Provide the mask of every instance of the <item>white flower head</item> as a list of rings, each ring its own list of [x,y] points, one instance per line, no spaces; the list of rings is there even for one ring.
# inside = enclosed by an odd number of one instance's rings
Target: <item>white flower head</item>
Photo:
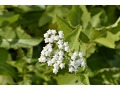
[[[61,69],[65,68],[66,63],[64,63],[64,59],[65,61],[68,57],[69,59],[70,61],[68,65],[69,65],[69,72],[77,72],[77,70],[81,65],[81,67],[85,67],[86,63],[84,61],[83,55],[84,56],[83,52],[79,52],[75,51],[70,58],[69,57],[68,55],[70,54],[64,54],[70,52],[70,50],[69,43],[65,41],[64,40],[64,35],[63,31],[58,31],[57,33],[57,31],[52,29],[52,30],[49,29],[44,35],[44,39],[45,43],[47,43],[45,47],[43,47],[43,50],[41,52],[40,58],[38,58],[38,61],[42,63],[47,63],[49,67],[50,66],[53,66],[53,73],[56,74],[58,73],[59,68]],[[55,47],[53,50],[53,46],[55,46]],[[56,45],[58,46],[56,48],[55,44]]]

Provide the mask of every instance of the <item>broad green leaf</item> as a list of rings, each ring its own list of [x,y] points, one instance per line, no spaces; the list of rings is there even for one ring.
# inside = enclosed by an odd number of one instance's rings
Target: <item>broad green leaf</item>
[[[98,38],[105,37],[106,36],[108,31],[114,34],[118,33],[120,30],[119,31],[120,25],[120,18],[118,18],[118,19],[114,24],[107,27],[98,28],[97,30],[97,28],[93,28],[93,31],[92,29],[90,39],[93,40],[97,39]]]
[[[82,25],[84,29],[87,27],[91,17],[90,14],[87,9],[86,6],[82,5],[80,6],[72,6],[72,8],[68,16],[68,18],[70,21],[70,22],[74,27],[80,24],[81,25]]]
[[[40,27],[46,24],[51,22],[52,20],[52,18],[50,16],[46,15],[43,14],[40,18],[39,23],[39,25]]]
[[[84,43],[88,43],[89,42],[89,38],[85,33],[81,31],[80,36],[80,40]]]
[[[79,27],[78,27],[67,36],[65,40],[69,42],[71,52],[72,51],[74,51],[74,50],[78,51],[80,46],[80,43],[79,38],[82,28],[80,25]]]
[[[57,19],[58,29],[63,31],[64,33],[65,38],[67,35],[73,31],[71,26],[70,26],[68,22],[67,22],[63,19],[58,16],[56,16]]]
[[[82,25],[85,30],[87,28],[89,23],[91,19],[90,11],[89,13],[85,5],[81,5],[80,8],[81,9],[83,13],[81,18],[82,22]]]
[[[48,5],[46,8],[45,14],[50,15],[48,16],[52,17],[52,23],[55,23],[57,21],[56,16],[56,15],[62,18],[66,17],[68,14],[71,6],[66,5],[68,6],[64,5]]]
[[[115,48],[115,42],[119,40],[120,40],[120,32],[116,34],[112,34],[111,32],[107,32],[107,36],[105,37],[96,39],[95,42],[99,43],[110,48]]]
[[[75,85],[80,84],[78,85],[82,84],[83,86],[84,82],[83,84],[82,82],[79,75],[72,74],[68,73],[63,74],[65,75],[61,75],[61,74],[57,76],[54,76],[54,77],[56,80],[58,85]],[[84,81],[84,78],[83,79]]]
[[[81,17],[82,17],[82,13],[83,13],[80,8],[79,6],[72,6],[72,8],[68,16],[69,19],[71,24],[74,26],[76,26],[80,24],[82,24]]]
[[[11,44],[11,48],[20,48],[18,47],[26,48],[30,48],[31,46],[35,46],[39,44],[42,40],[43,39],[34,39],[30,38],[32,39],[18,39],[17,42],[15,41],[17,40],[13,40],[13,42],[11,43],[15,42],[17,43],[14,43],[16,44]]]
[[[119,40],[120,38],[119,39],[120,35],[120,28],[119,30],[120,26],[120,21],[119,23],[120,19],[118,19],[115,24],[114,24],[110,26],[101,28],[97,30],[98,29],[93,29],[91,32],[91,36],[90,37],[91,41],[94,41],[101,44],[110,48],[115,48],[115,42]]]
[[[102,13],[102,11],[92,17],[91,19],[91,23],[90,21],[92,27],[98,27],[99,26],[101,22],[100,17]]]
[[[0,30],[1,33],[0,34],[1,38],[2,36],[0,43],[0,47],[4,47],[8,49],[10,48],[14,48],[17,49],[18,47],[29,48],[29,47],[38,45],[42,40],[42,38],[33,38],[23,30],[19,27],[15,30],[12,29],[14,28],[10,29],[12,28],[7,28]]]
[[[5,23],[13,23],[18,20],[19,16],[19,14],[15,14],[17,15],[7,16],[0,16],[0,26]]]

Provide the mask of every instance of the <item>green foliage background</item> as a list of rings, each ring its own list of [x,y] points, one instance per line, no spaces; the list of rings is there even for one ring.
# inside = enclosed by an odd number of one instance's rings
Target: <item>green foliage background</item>
[[[18,5],[8,6],[2,5],[4,6],[0,6],[0,84],[21,85],[31,84],[32,85],[55,85],[66,84],[70,85],[71,84],[75,85],[76,84],[90,84],[94,85],[99,84],[97,85],[106,84],[120,84],[120,17],[119,19],[120,13],[120,6],[94,6],[96,5],[90,6],[60,6],[62,5],[54,6],[48,6],[42,5],[44,6],[35,5],[28,6]],[[49,29],[63,30],[65,35],[65,39],[70,43],[70,48],[72,51],[77,50],[84,51],[87,65],[85,69],[83,70],[80,69],[78,73],[76,74],[67,73],[66,69],[62,70],[56,75],[52,74],[52,69],[45,64],[38,63],[38,59],[42,49],[45,44],[43,40],[43,34]]]

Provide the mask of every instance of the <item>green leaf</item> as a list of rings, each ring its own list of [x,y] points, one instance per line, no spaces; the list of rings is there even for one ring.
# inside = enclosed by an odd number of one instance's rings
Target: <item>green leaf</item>
[[[119,40],[120,40],[120,32],[116,34],[112,34],[111,32],[107,32],[107,36],[105,38],[103,37],[104,38],[99,38],[94,41],[110,48],[115,48],[115,42]]]
[[[79,75],[72,74],[68,73],[66,73],[63,75],[54,76],[54,77],[56,80],[58,85],[71,85],[84,84],[83,82],[82,84],[82,82]]]
[[[6,39],[0,38],[0,47],[2,47],[6,49],[9,49],[10,45],[8,41]]]
[[[88,43],[90,39],[89,38],[83,31],[81,31],[80,36],[80,40],[84,43]]]
[[[82,22],[82,25],[85,30],[88,26],[91,19],[91,16],[89,11],[88,13],[87,7],[85,5],[81,5],[80,8],[81,9],[83,13],[81,18]]]
[[[76,25],[82,24],[81,18],[82,16],[82,12],[80,8],[78,7],[80,6],[72,6],[72,8],[68,16],[68,17],[70,21],[73,26],[78,26]]]
[[[19,14],[15,14],[17,15],[4,16],[0,16],[0,26],[5,23],[13,23],[18,20],[19,16]]]
[[[91,32],[91,36],[90,37],[92,43],[94,41],[101,44],[110,48],[115,48],[115,42],[119,40],[120,38],[119,39],[120,35],[120,29],[119,31],[120,25],[120,17],[116,22],[115,24],[114,22],[114,24],[110,26],[97,29],[93,29]]]
[[[70,26],[68,22],[67,22],[63,19],[58,16],[56,16],[57,19],[58,29],[63,31],[64,33],[65,38],[69,33],[73,31],[71,26]]]
[[[68,35],[65,40],[69,42],[70,48],[70,50],[74,51],[74,50],[78,51],[79,49],[80,44],[79,39],[79,38],[82,28],[80,25],[78,28],[77,28]]]
[[[56,20],[56,15],[62,18],[67,16],[69,12],[71,6],[66,5],[68,6],[64,5],[48,5],[46,8],[45,14],[50,15],[48,16],[52,17],[52,23],[54,23],[58,20]]]
[[[52,18],[50,16],[46,15],[43,14],[40,18],[39,23],[39,25],[40,27],[46,24],[51,22],[52,20]]]
[[[8,49],[11,48],[17,49],[18,47],[29,48],[29,47],[38,45],[42,40],[42,38],[33,38],[22,29],[19,27],[15,29],[17,30],[13,30],[13,28],[7,27],[1,30],[0,31],[1,40],[0,43],[0,47],[4,47]]]
[[[102,11],[98,13],[91,18],[91,22],[90,22],[92,27],[98,27],[99,26],[101,22],[100,17],[102,13]]]
[[[79,6],[74,6],[76,5],[72,6],[72,8],[68,16],[68,18],[70,21],[70,22],[74,27],[80,24],[81,25],[82,25],[84,29],[87,27],[91,17],[90,14],[87,9],[86,6],[83,5]]]

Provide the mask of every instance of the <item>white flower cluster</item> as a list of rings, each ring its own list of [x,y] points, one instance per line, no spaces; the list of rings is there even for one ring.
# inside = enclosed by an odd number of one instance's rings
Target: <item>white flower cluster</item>
[[[69,66],[69,72],[77,72],[77,70],[79,66],[84,67],[86,63],[84,62],[83,57],[83,53],[81,52],[74,52],[72,56],[71,57],[71,58]]]
[[[70,50],[68,42],[66,42],[62,39],[64,39],[64,36],[63,31],[58,31],[58,32],[57,34],[56,30],[48,30],[47,33],[44,34],[44,36],[45,40],[44,38],[45,43],[47,43],[45,47],[44,46],[42,52],[41,50],[41,55],[39,59],[38,58],[39,62],[47,62],[48,66],[52,66],[54,67],[53,69],[53,73],[57,74],[60,67],[61,69],[65,68],[64,58],[64,56],[65,58],[64,53],[66,53],[70,52]],[[84,67],[82,66],[85,66],[85,63],[83,59],[83,53],[81,52],[77,53],[79,52],[74,52],[71,58],[69,66],[69,72],[76,72],[78,67],[80,66]],[[54,44],[55,45],[57,45],[57,48],[55,47],[56,50],[53,49]]]
[[[45,39],[45,43],[49,43],[44,47],[43,46],[43,50],[42,50],[40,58],[38,59],[40,63],[41,62],[47,62],[48,66],[52,66],[54,67],[53,69],[53,73],[57,74],[57,73],[60,67],[61,69],[65,68],[65,63],[63,63],[64,58],[64,54],[65,52],[69,52],[70,51],[68,42],[64,42],[64,36],[63,31],[58,31],[58,32],[57,34],[56,30],[48,30],[47,33],[44,34],[44,39],[45,37],[44,41]],[[57,50],[53,50],[52,48],[54,43],[55,44],[58,46]]]

